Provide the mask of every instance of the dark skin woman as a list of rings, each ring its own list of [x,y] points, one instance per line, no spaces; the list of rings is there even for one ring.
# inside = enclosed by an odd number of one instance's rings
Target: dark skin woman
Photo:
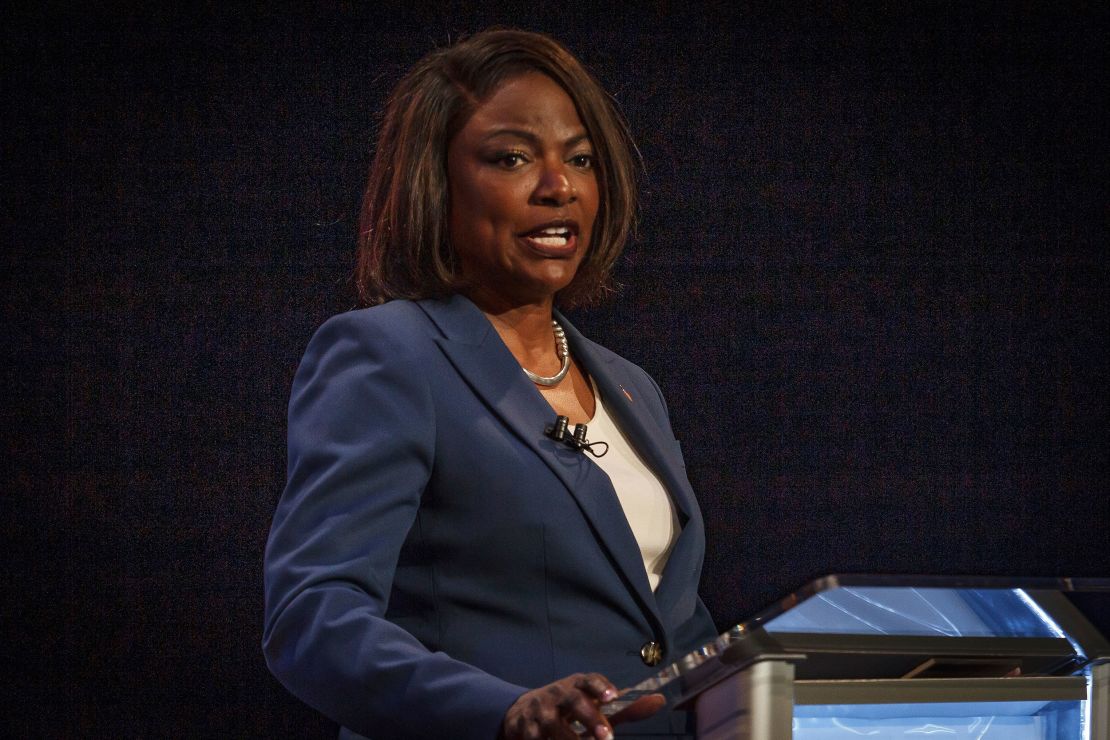
[[[673,659],[713,637],[711,623],[695,592],[703,542],[700,515],[675,505],[688,487],[674,448],[654,452],[654,439],[674,440],[657,387],[640,369],[579,337],[556,308],[588,302],[607,292],[609,272],[629,232],[634,209],[631,142],[609,99],[567,51],[545,36],[495,30],[429,56],[400,84],[387,111],[364,206],[358,285],[369,308],[329,322],[315,337],[295,380],[290,410],[290,482],[274,520],[267,556],[267,657],[273,671],[293,692],[350,729],[344,737],[499,737],[508,740],[613,736],[613,725],[643,721],[663,707],[662,696],[645,696],[609,717],[601,709],[620,695],[610,672],[625,686],[649,674],[665,653]],[[634,506],[594,464],[544,438],[531,419],[561,414],[573,424],[592,422],[603,404],[629,406],[626,431],[628,453],[658,492],[665,552],[684,559],[681,574],[653,573]],[[666,718],[676,737],[685,737],[681,720]],[[637,419],[647,419],[646,437],[636,437]],[[596,519],[595,504],[617,516]],[[673,610],[666,607],[670,593],[682,594]],[[569,492],[548,469],[572,481]],[[558,665],[579,669],[559,677]]]
[[[481,309],[519,364],[547,377],[559,372],[561,360],[552,349],[551,330],[555,295],[570,284],[588,247],[598,207],[598,184],[589,138],[569,97],[551,78],[537,72],[509,79],[477,109],[448,147],[448,178],[451,193],[450,234],[468,284],[466,295]],[[599,705],[617,697],[617,689],[604,676],[596,674],[573,676],[526,693],[508,710],[502,730],[503,738],[575,738],[566,721],[574,719],[590,729],[597,740],[612,737],[610,722],[644,717],[659,707],[660,698],[646,697],[609,721],[599,712]],[[596,403],[583,371],[572,358],[567,383],[537,388],[557,414],[567,416],[572,423],[590,421]]]

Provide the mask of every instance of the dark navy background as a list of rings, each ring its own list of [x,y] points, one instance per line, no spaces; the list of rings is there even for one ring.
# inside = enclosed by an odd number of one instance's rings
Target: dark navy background
[[[552,33],[588,63],[624,108],[646,161],[642,229],[617,272],[624,289],[610,306],[573,315],[584,332],[645,367],[663,387],[708,522],[709,548],[702,593],[722,628],[822,573],[845,572],[1092,576],[1110,574],[1107,425],[1108,338],[1108,11],[1105,3],[894,3],[890,10],[837,1],[773,10],[659,1],[636,8],[510,2],[496,10],[446,2],[417,10],[331,1],[300,10],[219,3],[71,11],[54,2],[32,11],[3,10],[3,243],[0,271],[6,352],[0,438],[5,452],[2,500],[5,736],[330,736],[333,729],[271,679],[260,654],[262,548],[284,475],[284,412],[291,377],[311,332],[328,316],[349,307],[355,221],[378,113],[389,86],[423,53],[460,35],[499,23]]]

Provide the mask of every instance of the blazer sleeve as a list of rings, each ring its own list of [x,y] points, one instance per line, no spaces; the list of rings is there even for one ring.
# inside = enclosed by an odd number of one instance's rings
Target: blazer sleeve
[[[265,555],[265,623],[263,646],[269,669],[293,694],[347,728],[376,739],[451,737],[489,740],[496,737],[506,710],[525,690],[439,652],[430,652],[413,636],[384,618],[399,553],[414,521],[434,459],[435,421],[429,382],[409,343],[371,318],[372,310],[339,315],[325,324],[312,339],[294,380],[289,409],[287,486],[275,514]]]

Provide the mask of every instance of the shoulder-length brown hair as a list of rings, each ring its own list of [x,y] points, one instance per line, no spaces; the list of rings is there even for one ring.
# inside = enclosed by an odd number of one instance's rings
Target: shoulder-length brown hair
[[[610,273],[635,225],[637,154],[626,124],[609,96],[570,52],[548,36],[516,30],[489,30],[428,54],[399,82],[388,100],[360,216],[358,261],[355,279],[361,304],[371,305],[398,298],[444,297],[463,288],[458,261],[449,242],[448,217],[447,147],[475,109],[491,96],[501,83],[519,74],[536,71],[551,77],[572,99],[592,143],[597,163],[600,201],[589,248],[572,282],[556,297],[563,308],[594,303],[612,289]]]

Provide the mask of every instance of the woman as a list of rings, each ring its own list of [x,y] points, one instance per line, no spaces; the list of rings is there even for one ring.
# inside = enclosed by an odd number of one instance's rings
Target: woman
[[[704,549],[703,527],[658,387],[641,369],[584,338],[554,309],[598,298],[632,225],[634,206],[633,148],[617,112],[599,86],[564,48],[542,35],[492,30],[425,57],[398,85],[387,108],[364,205],[358,283],[368,308],[334,317],[314,335],[294,382],[289,411],[289,478],[272,527],[266,555],[266,656],[271,670],[293,693],[345,727],[340,736],[383,738],[570,738],[582,726],[592,738],[610,737],[612,723],[644,736],[686,736],[689,717],[658,712],[657,696],[642,699],[609,720],[600,710],[617,692],[714,637],[712,623],[696,592]],[[609,453],[596,459],[544,435],[558,414],[590,425],[590,438],[609,443]]]

